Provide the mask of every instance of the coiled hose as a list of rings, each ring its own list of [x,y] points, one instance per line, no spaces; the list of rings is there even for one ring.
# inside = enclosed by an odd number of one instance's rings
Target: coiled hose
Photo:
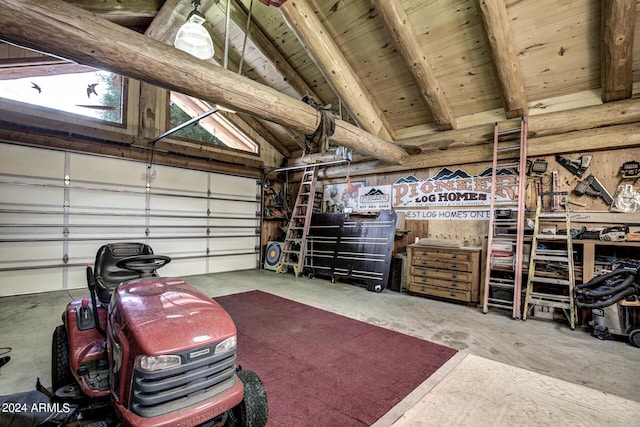
[[[577,307],[582,308],[602,308],[610,306],[630,296],[635,295],[640,296],[640,286],[636,281],[639,275],[640,268],[636,269],[620,268],[594,278],[584,284],[575,286],[574,291],[574,300]],[[615,286],[610,286],[605,283],[611,280],[615,281]],[[585,299],[595,300],[587,303]]]

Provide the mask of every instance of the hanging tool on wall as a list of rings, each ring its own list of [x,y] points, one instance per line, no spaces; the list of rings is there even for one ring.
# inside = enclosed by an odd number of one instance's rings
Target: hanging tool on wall
[[[571,160],[561,156],[562,155],[556,155],[555,160],[568,170],[574,175],[581,178],[588,168],[590,164],[592,159],[592,155],[588,154],[580,156],[580,159],[575,160]]]
[[[636,179],[640,177],[640,162],[636,161],[626,161],[621,167],[620,172],[623,179]]]
[[[577,184],[573,191],[577,195],[581,196],[585,194],[596,197],[602,198],[608,206],[611,206],[613,199],[612,195],[610,194],[598,179],[598,178],[591,174],[587,176],[587,178]]]

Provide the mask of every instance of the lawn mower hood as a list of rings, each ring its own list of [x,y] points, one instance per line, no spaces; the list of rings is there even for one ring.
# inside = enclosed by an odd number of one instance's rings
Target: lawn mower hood
[[[236,376],[236,327],[230,316],[218,303],[181,279],[152,277],[135,280],[121,285],[114,291],[109,308],[110,325],[107,340],[112,360],[111,384],[112,395],[124,418],[133,417],[168,417],[171,412],[187,410],[186,403],[190,406],[214,397],[217,413],[230,409],[242,401],[242,385]]]
[[[189,285],[183,279],[147,278],[132,281],[118,287],[114,294],[110,307],[112,325],[131,336],[138,345],[141,354],[156,355],[179,352],[194,346],[198,347],[219,342],[237,334],[234,322],[224,309],[210,297]]]

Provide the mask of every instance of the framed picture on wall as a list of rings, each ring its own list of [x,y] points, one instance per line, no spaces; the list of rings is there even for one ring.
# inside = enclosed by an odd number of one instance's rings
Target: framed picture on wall
[[[358,210],[358,189],[365,186],[365,181],[359,181],[359,182],[328,184],[324,185],[323,190],[323,196],[322,211],[328,213],[341,212],[350,213]]]

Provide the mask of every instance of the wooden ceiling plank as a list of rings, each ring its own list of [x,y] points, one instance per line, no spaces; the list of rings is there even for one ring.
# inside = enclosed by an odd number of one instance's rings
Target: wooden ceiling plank
[[[6,0],[0,10],[0,37],[18,45],[42,50],[83,64],[110,71],[168,89],[191,95],[228,108],[278,123],[304,133],[315,132],[318,122],[318,111],[313,107],[270,88],[204,61],[143,35],[126,29],[83,10],[58,0],[43,2],[32,0]],[[335,131],[331,138],[334,143],[391,163],[403,163],[409,155],[401,147],[338,119],[335,124]]]
[[[632,78],[633,48],[636,14],[636,0],[611,0],[601,2],[601,72],[602,102],[608,102],[626,99],[632,97],[633,82]]]
[[[279,8],[285,20],[324,76],[327,81],[333,88],[359,125],[372,134],[388,141],[392,140],[391,134],[381,111],[374,101],[356,73],[306,0],[298,0],[284,3]]]
[[[443,92],[432,70],[425,53],[421,47],[406,12],[398,0],[374,0],[374,5],[382,18],[390,37],[394,42],[398,50],[401,54],[417,85],[426,103],[429,107],[438,130],[450,130],[456,128],[456,120]]]
[[[231,113],[228,117],[231,121],[235,120],[231,117],[233,116],[244,122],[248,126],[269,144],[284,157],[289,158],[293,155],[292,151],[284,144],[259,120],[247,114],[241,114],[231,115]],[[239,128],[243,126],[239,123],[235,123]]]
[[[286,80],[300,96],[308,95],[323,103],[321,99],[281,53],[259,25],[252,19],[249,26],[248,36],[261,52],[263,56],[273,63],[284,81]],[[248,13],[242,5],[237,0],[233,0],[230,9],[230,17],[236,24],[244,32],[248,18]],[[221,3],[218,3],[219,7],[223,7]]]
[[[523,79],[518,58],[515,51],[510,28],[506,6],[504,0],[478,0],[478,8],[485,30],[488,43],[502,91],[505,113],[507,118],[511,118],[528,115],[528,106]]]

